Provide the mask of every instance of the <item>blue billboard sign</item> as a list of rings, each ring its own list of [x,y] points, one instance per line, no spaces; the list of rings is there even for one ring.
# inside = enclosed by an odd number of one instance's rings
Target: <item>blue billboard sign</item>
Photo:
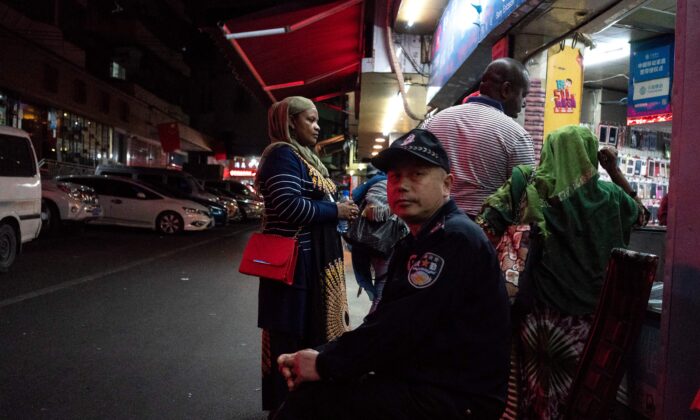
[[[630,64],[630,77],[629,82],[627,115],[629,119],[658,114],[666,114],[671,112],[671,93],[673,70],[673,37],[665,37],[631,43]]]
[[[433,41],[433,55],[428,92],[429,101],[449,80],[487,35],[523,4],[527,0],[482,0],[478,2],[470,0],[451,0],[445,9],[435,33]]]

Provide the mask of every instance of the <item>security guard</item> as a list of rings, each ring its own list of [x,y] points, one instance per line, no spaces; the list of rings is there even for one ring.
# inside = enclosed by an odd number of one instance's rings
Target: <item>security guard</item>
[[[367,316],[363,324],[322,347],[281,355],[277,361],[292,391],[275,419],[498,419],[504,408],[509,362],[509,309],[504,283],[494,250],[481,229],[460,211],[449,196],[452,179],[447,154],[433,134],[424,130],[416,129],[398,139],[371,162],[388,175],[388,198],[391,209],[408,224],[412,234],[398,243],[390,260],[387,282],[381,302],[375,312]]]

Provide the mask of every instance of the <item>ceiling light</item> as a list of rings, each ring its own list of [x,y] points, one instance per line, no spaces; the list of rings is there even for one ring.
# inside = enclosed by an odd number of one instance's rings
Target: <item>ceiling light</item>
[[[384,146],[380,145],[376,144],[378,145],[373,145],[373,148],[376,149],[382,149],[383,147]]]
[[[420,19],[421,15],[425,6],[421,0],[408,0],[401,3],[401,7],[405,4],[406,7],[404,15],[406,19],[406,24],[409,28],[413,26],[416,21]]]
[[[593,66],[612,61],[618,60],[624,58],[629,57],[630,53],[630,46],[629,41],[622,39],[604,43],[599,43],[594,49],[586,48],[584,56],[584,67]]]
[[[378,155],[379,152],[375,151],[373,151],[372,153],[371,151],[371,156],[375,156]]]
[[[375,142],[379,143],[383,143],[387,140],[385,138],[381,137],[377,138],[375,138]]]
[[[400,92],[397,92],[397,94],[391,97],[386,108],[382,125],[382,135],[387,136],[392,132],[395,125],[399,118],[400,114],[404,112],[403,105],[402,97]],[[411,85],[404,84],[404,88],[407,95]]]

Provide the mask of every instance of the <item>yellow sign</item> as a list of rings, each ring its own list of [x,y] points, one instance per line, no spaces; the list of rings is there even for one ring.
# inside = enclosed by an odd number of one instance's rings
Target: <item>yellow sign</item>
[[[546,94],[544,125],[544,139],[550,133],[560,127],[571,124],[578,125],[580,122],[583,69],[582,64],[582,57],[579,50],[567,46],[561,51],[559,46],[554,46],[548,52]]]

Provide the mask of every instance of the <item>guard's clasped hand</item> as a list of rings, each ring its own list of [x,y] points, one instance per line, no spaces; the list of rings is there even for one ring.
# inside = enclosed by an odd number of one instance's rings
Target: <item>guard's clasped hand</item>
[[[297,389],[301,383],[311,381],[319,381],[320,377],[316,369],[316,360],[318,353],[316,350],[306,349],[290,354],[283,354],[279,356],[277,360],[279,371],[285,379],[288,387],[290,391]]]

